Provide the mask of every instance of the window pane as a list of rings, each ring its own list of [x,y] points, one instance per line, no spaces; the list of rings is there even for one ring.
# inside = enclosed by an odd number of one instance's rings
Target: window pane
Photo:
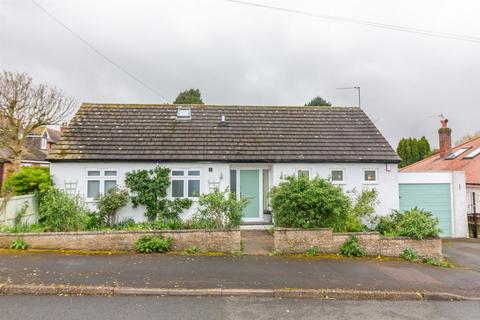
[[[88,176],[100,176],[100,171],[94,170],[96,171],[88,171]]]
[[[107,170],[104,172],[105,176],[115,176],[117,175],[117,171],[111,170]]]
[[[184,175],[184,171],[182,170],[173,170],[172,172],[172,176],[182,176]]]
[[[188,173],[189,176],[200,176],[200,171],[198,170],[189,170]]]
[[[189,180],[188,183],[188,197],[199,197],[200,195],[200,180]]]
[[[107,194],[108,190],[115,188],[117,185],[117,181],[115,180],[105,180],[104,183],[104,194]]]
[[[182,180],[172,180],[172,197],[184,197],[184,181]]]
[[[332,181],[335,181],[340,182],[344,181],[343,174],[343,170],[332,170],[331,173]]]
[[[236,193],[237,185],[237,174],[236,170],[230,170],[230,192]]]
[[[96,198],[98,195],[100,191],[100,181],[96,180],[89,180],[87,184],[87,197],[90,198]]]
[[[374,170],[365,170],[364,175],[365,182],[366,181],[376,181],[376,171]]]
[[[309,171],[307,170],[298,170],[298,177],[304,177],[309,178]]]

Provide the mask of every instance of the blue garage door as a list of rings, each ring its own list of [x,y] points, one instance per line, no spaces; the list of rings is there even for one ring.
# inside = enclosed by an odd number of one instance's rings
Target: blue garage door
[[[442,237],[451,237],[451,197],[450,184],[446,183],[441,184],[400,184],[400,209],[401,211],[410,209],[414,207],[419,207],[431,212],[436,217],[439,219],[439,226],[442,231],[441,234]]]

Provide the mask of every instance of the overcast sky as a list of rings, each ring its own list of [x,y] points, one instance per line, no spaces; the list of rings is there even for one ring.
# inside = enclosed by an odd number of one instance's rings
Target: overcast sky
[[[336,90],[337,87],[361,86],[363,108],[394,147],[400,137],[426,135],[434,146],[438,145],[437,131],[440,113],[449,118],[454,140],[462,135],[480,130],[480,42],[465,42],[375,28],[333,20],[327,20],[232,3],[224,0],[142,0],[85,0],[79,1],[35,0],[42,6],[95,48],[172,102],[178,92],[191,87],[200,89],[205,103],[218,104],[302,105],[315,95],[320,95],[338,106],[353,106],[357,104],[357,96],[354,90]],[[163,103],[162,99],[106,61],[28,0],[0,0],[0,69],[27,72],[37,81],[57,86],[80,102]],[[432,0],[374,1],[362,0],[314,1],[248,0],[253,2],[315,13],[437,31],[480,37],[480,1],[446,1]]]

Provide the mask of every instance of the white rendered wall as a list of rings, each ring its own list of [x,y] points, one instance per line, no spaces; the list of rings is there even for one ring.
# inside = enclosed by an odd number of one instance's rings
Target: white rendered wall
[[[221,190],[229,187],[230,175],[230,168],[238,169],[247,168],[270,169],[270,185],[275,186],[284,180],[280,178],[295,174],[297,169],[309,169],[312,177],[318,175],[324,178],[329,178],[331,169],[340,169],[345,170],[345,184],[340,184],[346,192],[356,189],[358,192],[365,188],[375,188],[379,193],[379,203],[376,214],[381,215],[389,214],[391,210],[399,208],[398,171],[396,164],[388,164],[316,163],[307,164],[303,163],[258,164],[212,163],[200,163],[163,163],[159,165],[173,169],[199,169],[201,173],[201,192],[206,194],[209,190],[209,182],[218,182]],[[84,199],[87,191],[87,170],[97,169],[102,170],[117,170],[118,187],[124,187],[125,173],[135,170],[155,168],[156,163],[151,162],[53,162],[50,167],[56,187],[63,190],[66,182],[77,182],[77,191]],[[129,205],[119,211],[118,219],[132,218],[138,221],[144,220],[144,208],[138,208],[134,209]],[[363,183],[363,169],[377,169],[377,183]],[[195,201],[191,208],[182,214],[182,219],[189,219],[196,208]],[[95,209],[95,201],[87,201],[88,206],[93,210]]]
[[[118,187],[125,187],[124,182],[126,173],[134,170],[153,169],[157,164],[154,162],[65,162],[57,163],[53,162],[50,167],[54,182],[57,188],[64,189],[66,182],[77,182],[77,192],[81,197],[85,199],[87,190],[87,170],[97,169],[100,170],[117,170]],[[192,164],[184,163],[161,163],[161,167],[166,167],[172,169],[198,169],[201,171],[200,182],[200,189],[202,193],[207,193],[209,189],[209,182],[218,182],[221,190],[224,190],[229,184],[229,165],[221,163],[196,163]],[[145,209],[143,207],[133,208],[130,204],[118,211],[118,220],[120,221],[127,218],[131,218],[137,221],[142,221],[145,219],[144,214]],[[185,211],[181,216],[184,219],[188,219],[193,213],[197,205],[195,201],[191,208]],[[86,201],[89,208],[95,210],[97,204],[93,201]],[[209,168],[212,168],[212,172],[209,172]],[[169,189],[169,197],[171,191]]]
[[[454,224],[454,232],[453,237],[462,238],[468,238],[468,227],[467,204],[467,193],[465,175],[463,171],[453,171],[452,174],[452,188],[453,198],[454,214],[453,218]]]
[[[272,168],[273,184],[276,185],[282,182],[282,178],[293,174],[300,169],[305,169],[309,170],[312,177],[319,176],[323,178],[329,178],[331,174],[331,170],[344,170],[345,176],[345,183],[340,185],[346,193],[355,189],[359,192],[366,188],[368,189],[375,188],[379,194],[379,201],[376,212],[377,215],[387,215],[393,210],[399,210],[398,168],[396,164],[372,163],[285,163],[279,164],[273,164]],[[377,169],[377,183],[364,182],[364,169]]]

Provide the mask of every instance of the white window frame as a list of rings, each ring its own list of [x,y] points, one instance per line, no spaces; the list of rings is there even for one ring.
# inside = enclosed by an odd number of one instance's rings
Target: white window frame
[[[42,137],[41,140],[41,149],[43,150],[47,150],[48,143],[47,138]]]
[[[170,178],[171,184],[169,190],[169,194],[170,198],[174,199],[179,198],[177,199],[187,198],[193,200],[197,200],[201,194],[202,190],[202,170],[199,168],[171,168]],[[192,197],[188,197],[188,183],[193,180],[199,180],[199,192],[198,196]],[[173,197],[173,181],[183,181],[183,197]],[[183,176],[172,176],[173,171],[183,171]],[[189,176],[188,173],[190,171],[198,171],[201,173],[197,176]]]
[[[312,175],[312,169],[310,168],[296,168],[295,171],[295,176],[298,177],[299,177],[299,171],[307,171],[308,173],[308,179],[312,179],[313,178]]]
[[[99,181],[99,194],[104,194],[105,185],[105,181],[115,181],[116,183],[117,188],[118,186],[118,169],[110,168],[104,169],[92,168],[88,168],[86,171],[86,177],[85,194],[85,198],[87,202],[95,202],[97,198],[88,197],[88,185],[89,181]],[[87,174],[91,171],[99,171],[101,175],[97,176],[90,176]],[[105,173],[107,171],[115,171],[117,175],[113,176],[106,176]]]
[[[346,184],[346,169],[340,168],[331,168],[330,171],[330,179],[332,183],[332,184],[336,184],[341,185]],[[342,175],[343,179],[342,181],[334,181],[333,178],[333,171],[342,171]]]
[[[363,184],[378,184],[379,176],[379,172],[378,168],[363,168],[362,173],[362,178]],[[372,181],[366,180],[365,179],[365,172],[367,171],[375,171],[375,180],[370,180]]]

